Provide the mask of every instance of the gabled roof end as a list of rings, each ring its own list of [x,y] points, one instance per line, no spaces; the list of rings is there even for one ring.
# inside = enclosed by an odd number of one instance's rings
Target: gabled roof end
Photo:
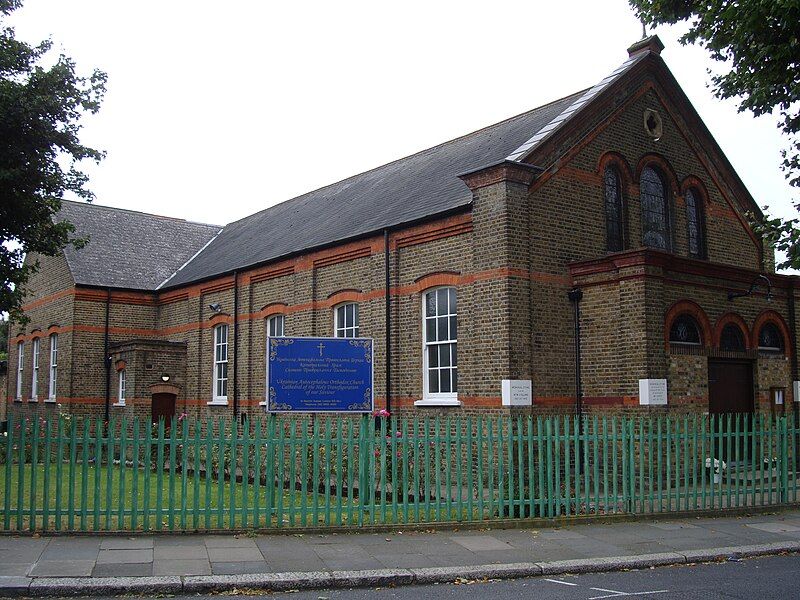
[[[665,47],[663,43],[657,35],[653,35],[644,38],[636,42],[628,48],[629,57],[632,57],[638,54],[649,51],[656,55],[660,55],[660,53]]]

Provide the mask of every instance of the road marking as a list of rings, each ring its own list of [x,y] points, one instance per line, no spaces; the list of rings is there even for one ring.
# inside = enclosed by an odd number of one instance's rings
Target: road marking
[[[578,584],[559,580],[549,579],[545,578],[544,580],[549,582],[570,586],[578,586]]]
[[[637,592],[633,592],[631,593],[613,590],[592,587],[591,590],[605,592],[609,592],[608,594],[589,598],[588,600],[599,600],[607,598],[626,597],[664,593],[668,593],[668,590],[661,590]]]

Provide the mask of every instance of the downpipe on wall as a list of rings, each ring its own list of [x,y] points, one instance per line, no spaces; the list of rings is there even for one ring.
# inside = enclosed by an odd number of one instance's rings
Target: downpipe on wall
[[[576,287],[568,292],[568,297],[574,308],[574,344],[575,366],[575,399],[576,415],[578,422],[578,444],[577,451],[579,456],[581,456],[581,437],[583,434],[583,412],[582,391],[581,368],[581,340],[580,317],[580,303],[583,297],[583,293],[581,289]],[[583,461],[580,461],[580,471],[582,474],[584,468]]]

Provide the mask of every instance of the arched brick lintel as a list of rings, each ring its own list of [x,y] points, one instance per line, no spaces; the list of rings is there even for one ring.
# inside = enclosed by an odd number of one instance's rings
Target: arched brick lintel
[[[456,287],[460,282],[461,278],[460,274],[452,272],[438,272],[424,275],[415,281],[416,291],[421,292],[434,287]]]
[[[624,156],[617,152],[609,151],[599,157],[597,171],[601,181],[606,167],[611,166],[616,166],[622,180],[622,185],[624,190],[629,190],[634,181],[632,169]]]
[[[722,332],[726,325],[733,323],[741,330],[746,347],[748,349],[752,348],[750,330],[745,321],[739,314],[730,312],[723,315],[717,320],[714,331],[714,347],[719,348],[720,346]]]
[[[780,314],[773,310],[768,309],[761,312],[755,319],[751,334],[751,348],[758,348],[758,340],[761,327],[768,322],[774,323],[780,331],[783,337],[785,353],[787,357],[793,355],[793,350],[791,341],[792,339],[787,325]]]
[[[664,322],[664,338],[666,347],[669,348],[669,332],[674,321],[681,315],[688,314],[693,317],[700,327],[700,332],[702,339],[702,344],[706,347],[710,346],[712,339],[712,331],[709,319],[704,311],[698,304],[693,301],[684,299],[676,302],[667,310]]]
[[[637,184],[640,180],[643,168],[655,165],[661,174],[665,184],[669,187],[673,198],[679,196],[680,192],[677,177],[670,163],[665,158],[658,154],[652,153],[647,153],[639,161],[637,165],[635,174]]]

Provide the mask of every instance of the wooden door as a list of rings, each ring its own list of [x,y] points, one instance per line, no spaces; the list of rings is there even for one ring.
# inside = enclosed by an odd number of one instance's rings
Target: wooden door
[[[727,443],[723,441],[722,456],[724,460],[745,460],[754,441],[745,439],[744,432],[749,432],[752,425],[752,415],[754,408],[753,363],[749,361],[723,360],[709,360],[708,367],[709,395],[709,414],[722,417],[715,424],[717,431],[733,434],[735,430],[735,414],[740,414],[739,427],[740,437],[738,453],[736,449],[736,440],[732,439],[731,450],[735,456],[727,456]],[[715,456],[720,453],[718,447],[713,447],[710,453]]]
[[[152,395],[152,423],[157,424],[162,416],[165,421],[165,427],[169,428],[172,418],[175,414],[176,395],[171,393],[156,393]]]

